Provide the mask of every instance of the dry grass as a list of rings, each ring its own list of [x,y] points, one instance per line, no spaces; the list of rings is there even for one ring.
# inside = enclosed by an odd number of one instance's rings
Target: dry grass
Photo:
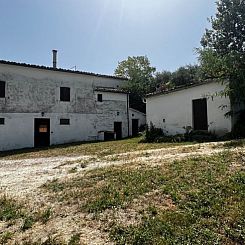
[[[119,155],[97,152],[93,156],[77,161],[79,168],[74,168],[74,161],[65,161],[58,166],[58,170],[66,167],[67,176],[50,181],[28,195],[17,198],[2,195],[0,199],[0,244],[35,244],[39,245],[50,244],[180,244],[244,244],[245,240],[245,188],[245,156],[244,151],[239,142],[239,148],[234,148],[234,142],[231,150],[213,149],[216,154],[211,155],[212,145],[199,145],[182,146],[168,149],[166,145],[158,145],[162,150],[152,151],[154,145],[142,152],[135,152],[124,154],[130,148],[127,144],[134,146],[136,141],[133,139],[124,141],[120,149],[113,148]],[[90,162],[99,160],[108,161],[106,168],[88,168]],[[174,160],[172,159],[179,154],[191,157]],[[187,154],[202,153],[202,156],[195,157]],[[105,142],[105,147],[111,144],[116,142]],[[116,165],[117,162],[125,162],[125,165]],[[209,153],[205,155],[203,151],[208,149]],[[24,157],[29,157],[31,153],[27,153]],[[50,154],[57,154],[56,149]]]
[[[182,145],[191,144],[189,143],[139,143],[141,138],[131,138],[133,139],[119,140],[121,141],[99,142],[89,143],[89,142],[70,144],[66,145],[54,146],[48,148],[40,149],[32,149],[20,150],[5,152],[0,152],[0,159],[20,159],[50,157],[70,156],[85,155],[93,155],[97,157],[109,156],[110,155],[128,152],[145,150],[152,149],[166,148],[168,147]]]

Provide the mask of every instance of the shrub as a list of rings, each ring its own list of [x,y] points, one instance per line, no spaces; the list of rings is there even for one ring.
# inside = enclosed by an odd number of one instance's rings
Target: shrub
[[[143,136],[143,140],[141,140],[141,143],[168,143],[187,142],[194,142],[192,141],[201,142],[207,142],[217,140],[217,136],[214,134],[210,132],[204,131],[195,131],[187,130],[185,134],[179,134],[172,136],[164,134],[163,130],[159,128],[157,128],[153,125],[151,123],[150,127],[147,127],[145,132]]]
[[[157,141],[160,137],[164,136],[164,134],[162,130],[163,129],[157,128],[152,124],[151,123],[150,127],[146,127],[146,130],[144,134],[144,138],[143,138],[142,142],[149,143],[157,142]]]

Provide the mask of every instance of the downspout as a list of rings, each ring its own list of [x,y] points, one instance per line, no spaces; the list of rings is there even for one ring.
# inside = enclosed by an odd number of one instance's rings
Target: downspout
[[[130,128],[129,115],[129,93],[127,93],[127,114],[128,128],[128,137],[130,137]]]

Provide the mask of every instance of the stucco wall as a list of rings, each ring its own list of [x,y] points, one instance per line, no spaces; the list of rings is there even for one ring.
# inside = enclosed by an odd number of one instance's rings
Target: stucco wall
[[[130,130],[130,136],[132,136],[132,119],[138,119],[139,121],[139,127],[146,124],[146,114],[143,113],[131,108],[129,108],[129,114]]]
[[[158,128],[162,128],[167,134],[172,135],[185,133],[185,127],[190,126],[193,128],[192,101],[193,99],[207,98],[208,123],[208,127],[209,131],[213,132],[219,135],[221,135],[231,131],[231,119],[224,116],[224,114],[230,110],[230,101],[228,97],[224,97],[216,96],[212,97],[216,92],[220,92],[224,89],[224,85],[214,82],[190,88],[163,95],[157,95],[147,98],[146,110],[147,112],[147,123],[149,126],[151,122],[154,125]]]
[[[102,92],[104,99],[102,103],[97,101],[97,92],[93,90],[98,86],[105,87],[112,87],[116,88],[122,85],[124,81],[115,79],[62,72],[50,71],[0,64],[0,81],[6,81],[6,98],[0,98],[0,118],[5,118],[5,124],[0,126],[0,151],[5,150],[34,147],[34,118],[50,118],[50,141],[51,145],[81,141],[99,140],[99,132],[104,131],[114,131],[114,122],[122,122],[122,136],[127,138],[128,134],[127,103],[127,94]],[[64,102],[60,101],[60,87],[70,87],[70,102]],[[70,125],[60,125],[60,118],[65,118],[70,119]]]
[[[117,87],[122,85],[124,81],[115,79],[92,76],[45,70],[0,64],[0,81],[6,81],[6,99],[0,99],[0,112],[27,113],[34,113],[42,111],[47,112],[53,112],[84,113],[96,113],[93,89],[97,86],[106,87]],[[60,87],[71,87],[71,100],[69,103],[60,101]]]

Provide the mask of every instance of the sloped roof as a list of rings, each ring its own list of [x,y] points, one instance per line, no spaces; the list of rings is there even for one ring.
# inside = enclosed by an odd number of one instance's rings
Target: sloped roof
[[[129,93],[119,88],[102,87],[97,87],[96,86],[95,91],[104,92],[118,93],[122,93],[127,94]]]
[[[146,97],[147,98],[159,95],[163,95],[172,93],[183,90],[199,86],[213,82],[215,81],[213,80],[205,80],[207,81],[203,81],[198,83],[193,83],[189,84],[176,87],[168,90],[158,91],[151,93],[147,94]]]
[[[8,61],[4,60],[0,60],[0,64],[4,64],[8,65],[19,66],[29,68],[33,68],[45,70],[60,72],[64,72],[69,73],[78,74],[92,76],[100,77],[104,78],[108,78],[122,80],[129,80],[126,78],[110,75],[96,74],[96,73],[80,71],[69,70],[69,69],[56,68],[44,66],[35,65],[31,64],[21,63]]]

